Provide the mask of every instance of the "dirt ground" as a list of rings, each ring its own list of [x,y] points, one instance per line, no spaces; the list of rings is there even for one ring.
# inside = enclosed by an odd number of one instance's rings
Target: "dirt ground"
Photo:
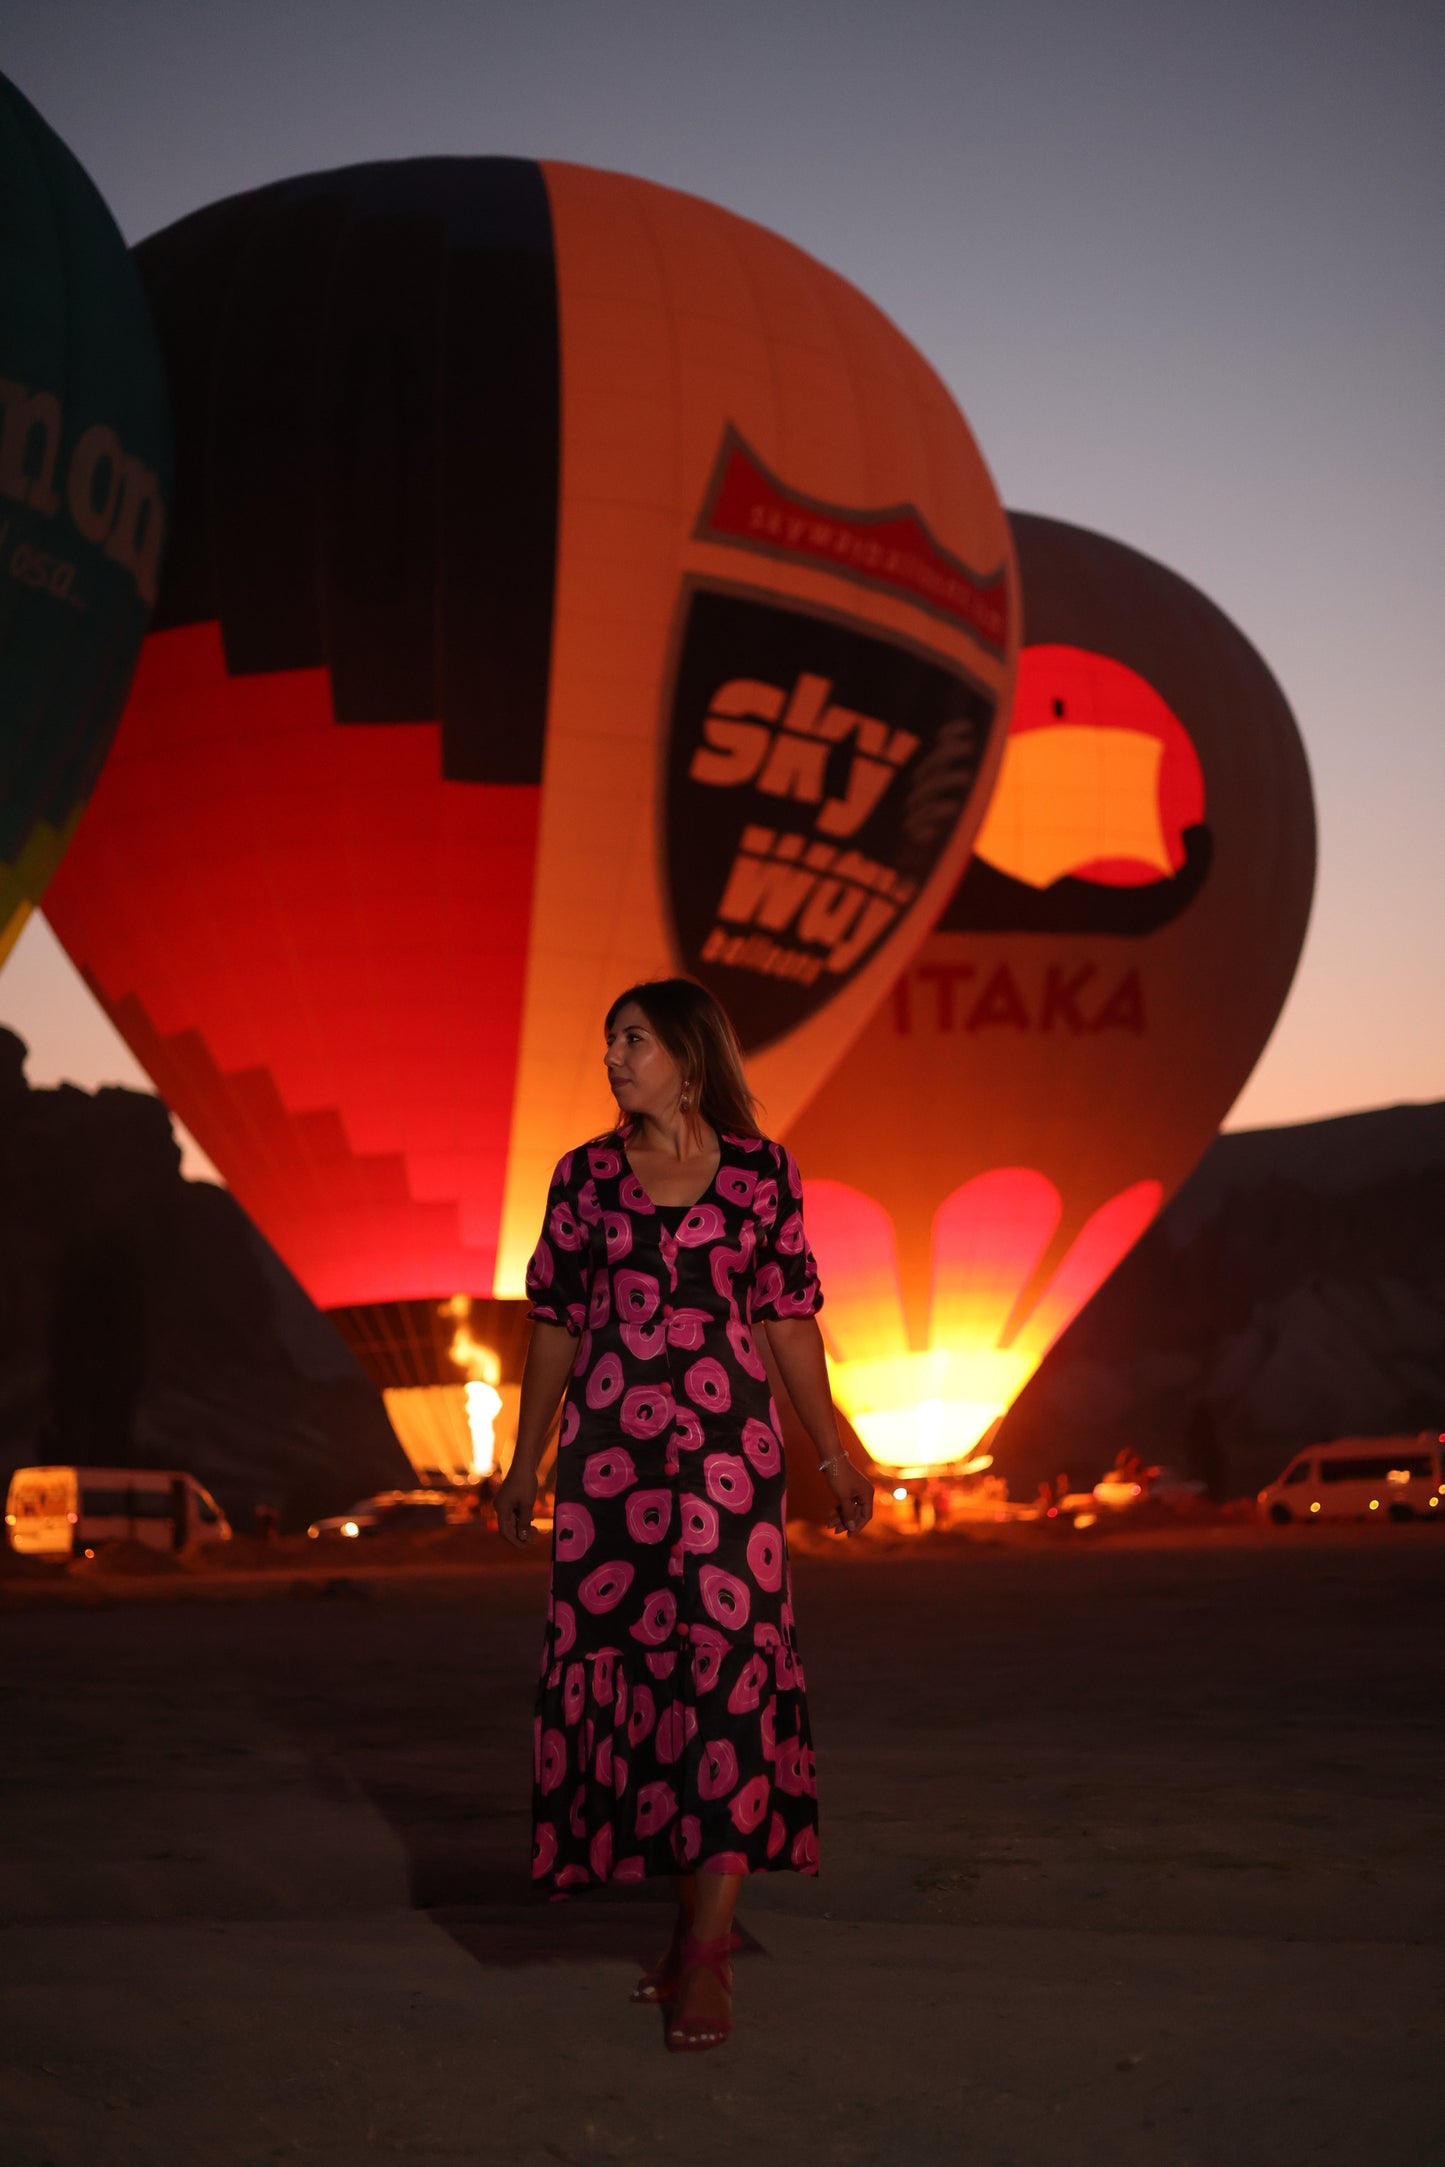
[[[1445,2154],[1440,2023],[1445,1539],[1432,1527],[1348,1534],[1238,1529],[1087,1544],[988,1540],[892,1555],[799,1557],[794,1575],[819,1748],[823,1877],[761,1876],[740,1913],[758,1945],[738,1960],[735,2039],[713,2055],[668,2057],[656,2014],[627,2003],[637,1965],[666,1937],[661,1886],[613,1899],[538,1904],[525,1881],[531,1695],[545,1578],[534,1561],[477,1568],[74,1585],[60,1599],[17,1580],[0,1592],[5,1804],[0,1873],[0,2160],[4,2167],[221,2167],[266,2161],[731,2163],[761,2158],[865,2167],[1436,2167]]]

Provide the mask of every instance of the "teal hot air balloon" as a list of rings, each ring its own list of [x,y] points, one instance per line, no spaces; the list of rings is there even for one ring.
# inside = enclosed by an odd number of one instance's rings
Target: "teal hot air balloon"
[[[120,231],[81,165],[13,84],[0,76],[0,963],[4,960],[66,847],[99,771],[123,705],[155,595],[165,528],[170,450],[165,379],[145,300]]]

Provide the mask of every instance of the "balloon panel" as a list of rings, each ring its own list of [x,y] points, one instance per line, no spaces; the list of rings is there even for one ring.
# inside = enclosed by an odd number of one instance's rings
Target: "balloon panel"
[[[106,952],[123,954],[151,997],[114,1003],[113,1016],[168,1103],[182,1113],[310,1294],[324,1307],[490,1283],[513,1080],[496,1047],[515,1044],[521,1009],[538,793],[517,786],[437,788],[438,727],[378,726],[347,736],[334,725],[325,670],[228,676],[213,623],[151,636],[138,666],[124,749],[84,834],[78,872],[107,901]],[[394,858],[398,825],[421,826],[427,844],[402,871]],[[473,913],[486,929],[485,963],[471,963]],[[68,928],[69,870],[50,914]],[[406,1256],[413,1283],[397,1284],[397,1256]]]
[[[932,1226],[931,1295],[923,1346],[910,1348],[894,1227],[883,1208],[845,1185],[825,1180],[809,1184],[813,1248],[828,1259],[829,1284],[824,1332],[834,1393],[870,1454],[880,1464],[908,1474],[967,1461],[1029,1379],[1048,1348],[1142,1234],[1163,1200],[1158,1182],[1140,1181],[1093,1212],[1050,1277],[1039,1278],[1062,1214],[1062,1195],[1048,1178],[1029,1168],[998,1168],[963,1184],[940,1205]],[[858,1243],[862,1207],[871,1207],[867,1246]],[[870,1342],[889,1351],[860,1359],[850,1350]]]
[[[860,295],[777,237],[693,199],[615,175],[514,160],[426,160],[289,181],[185,219],[138,251],[174,382],[180,460],[175,536],[156,622],[107,774],[50,905],[56,929],[162,1090],[315,1298],[336,1308],[518,1291],[557,1153],[608,1121],[600,1022],[616,990],[639,977],[690,968],[723,992],[755,1053],[751,1071],[776,1126],[871,1010],[955,882],[1000,749],[1018,615],[1008,528],[964,421],[924,361]]]
[[[115,727],[153,600],[164,533],[169,454],[164,378],[139,284],[120,233],[80,164],[14,86],[0,76],[0,288],[5,300],[0,322],[0,963],[8,952],[69,843]]]
[[[620,985],[691,965],[736,1011],[768,1118],[776,1129],[880,998],[892,974],[888,953],[912,947],[953,884],[999,747],[1016,630],[1008,531],[961,416],[922,359],[856,291],[771,234],[687,197],[615,176],[550,164],[545,168],[556,236],[566,412],[555,634],[528,981],[497,1285],[519,1289],[556,1147],[611,1118],[597,1082],[597,1024]],[[833,939],[802,940],[798,921],[759,928],[748,913],[757,889],[747,862],[730,900],[742,918],[721,916],[732,872],[677,853],[668,836],[666,784],[707,748],[688,682],[699,651],[694,611],[710,597],[733,597],[780,613],[768,685],[789,695],[816,666],[825,625],[834,621],[895,648],[902,698],[919,648],[956,679],[960,713],[981,686],[992,705],[990,733],[960,825],[892,928],[874,921],[874,946],[808,986],[805,969],[830,956]],[[740,858],[744,827],[767,828],[806,851],[814,843],[812,803],[759,788],[767,763],[746,784],[710,787],[706,823],[736,823]],[[915,546],[861,562],[887,521],[900,521]],[[956,566],[942,616],[925,586]],[[890,787],[901,793],[928,749],[922,741]],[[718,651],[716,689],[745,673]],[[686,939],[712,906],[713,924]]]
[[[1053,521],[1015,516],[1027,628],[1007,749],[972,861],[929,938],[824,1088],[788,1132],[809,1180],[811,1231],[829,1297],[822,1315],[839,1400],[872,1450],[896,1466],[958,1459],[1009,1406],[1046,1352],[1195,1163],[1258,1057],[1286,993],[1303,938],[1312,887],[1314,828],[1307,769],[1291,716],[1264,664],[1219,611],[1175,575],[1120,545]],[[855,1347],[886,1342],[892,1368],[855,1368]],[[880,1278],[897,1285],[899,1306],[880,1327]]]

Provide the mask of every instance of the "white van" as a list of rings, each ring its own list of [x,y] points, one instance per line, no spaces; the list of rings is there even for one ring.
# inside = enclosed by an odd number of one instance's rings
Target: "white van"
[[[1412,1438],[1348,1438],[1309,1448],[1294,1457],[1277,1480],[1258,1493],[1259,1508],[1275,1525],[1343,1518],[1445,1519],[1445,1467],[1441,1467],[1445,1436],[1427,1430]]]
[[[107,1542],[130,1541],[172,1553],[231,1539],[232,1529],[212,1496],[189,1473],[171,1471],[38,1465],[17,1470],[10,1481],[5,1513],[6,1535],[16,1553],[58,1560],[89,1554]]]

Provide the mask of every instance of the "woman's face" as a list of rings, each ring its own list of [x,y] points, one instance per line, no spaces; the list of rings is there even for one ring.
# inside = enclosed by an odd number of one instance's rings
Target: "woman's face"
[[[618,1010],[607,1033],[605,1064],[609,1085],[622,1112],[635,1118],[670,1113],[678,1101],[683,1081],[679,1064],[662,1044],[639,1004],[632,1000]]]

